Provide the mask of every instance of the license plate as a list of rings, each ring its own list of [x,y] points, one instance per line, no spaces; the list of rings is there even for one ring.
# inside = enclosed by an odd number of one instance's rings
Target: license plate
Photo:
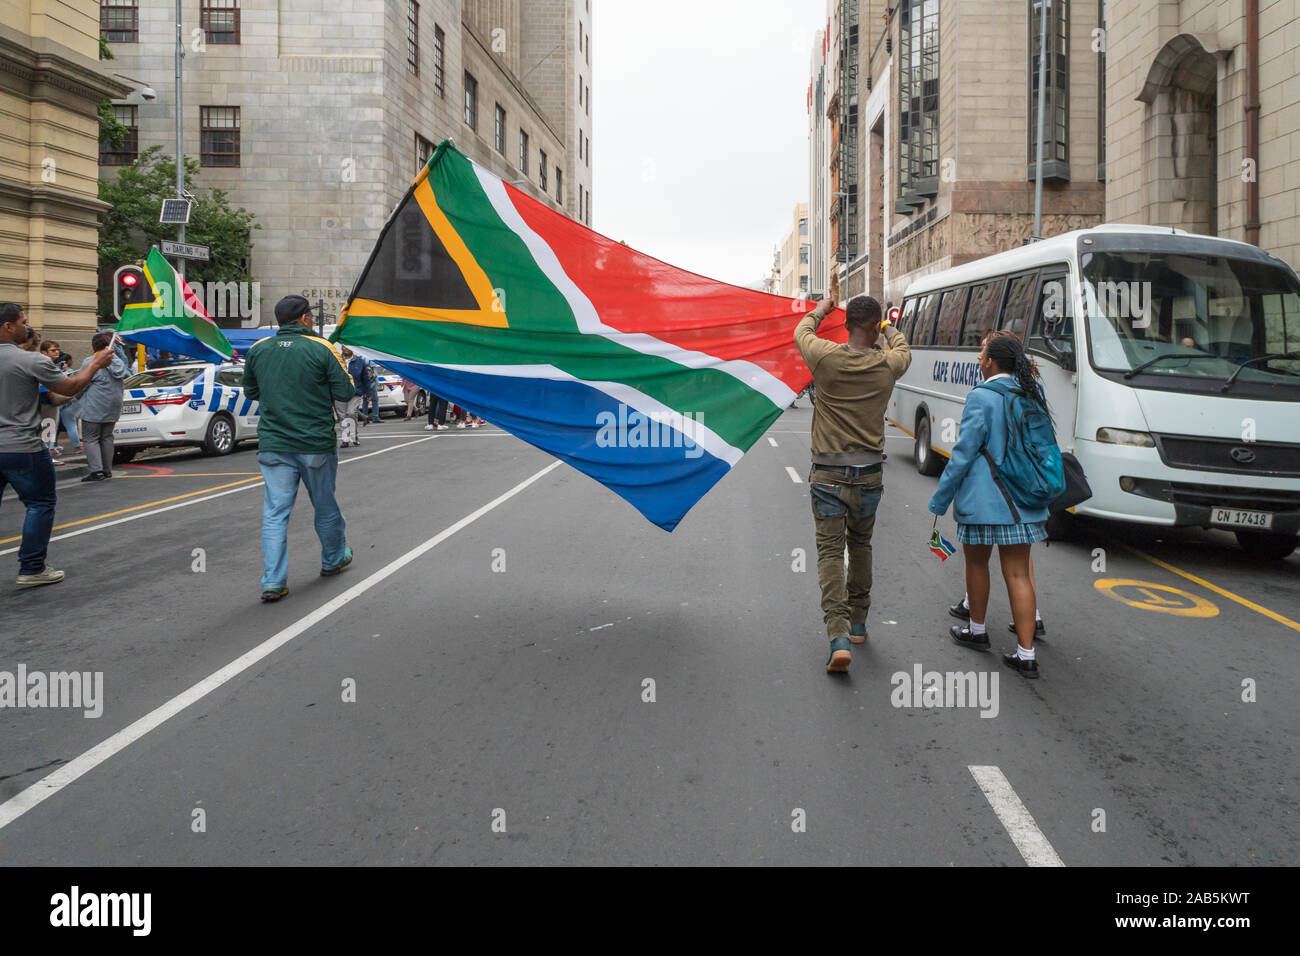
[[[122,407],[122,415],[132,415],[141,413],[142,403],[124,403]]]
[[[1273,517],[1272,513],[1214,507],[1212,511],[1211,523],[1219,525],[1233,527],[1247,527],[1265,529],[1271,529]]]

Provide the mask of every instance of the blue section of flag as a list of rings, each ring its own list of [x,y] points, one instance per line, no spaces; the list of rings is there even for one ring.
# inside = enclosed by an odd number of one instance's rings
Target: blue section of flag
[[[127,341],[145,345],[147,349],[166,351],[175,356],[191,357],[210,362],[223,363],[228,361],[228,357],[211,348],[195,337],[183,334],[174,328],[164,328],[122,333],[120,337]]]
[[[728,472],[730,465],[685,437],[681,446],[629,447],[621,441],[601,444],[599,421],[627,420],[629,413],[615,398],[583,382],[487,374],[383,358],[382,366],[428,390],[431,394],[465,408],[596,479],[629,502],[651,522],[671,532],[688,509]]]

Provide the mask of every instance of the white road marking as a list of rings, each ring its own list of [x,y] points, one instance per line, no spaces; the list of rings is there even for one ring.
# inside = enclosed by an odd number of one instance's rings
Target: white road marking
[[[778,447],[778,444],[774,438],[768,436],[767,439],[771,447]]]
[[[793,467],[789,466],[786,466],[786,470],[793,483],[803,483],[802,479]]]
[[[1046,866],[1061,867],[1065,865],[1041,831],[1001,770],[995,766],[968,766],[970,771],[1027,864],[1031,866]]]
[[[257,481],[239,487],[147,511],[136,513],[50,537],[50,542],[62,540],[132,521],[204,502],[228,495],[261,487],[265,482]],[[344,458],[340,457],[340,466],[429,440],[437,436],[431,435],[376,451]],[[18,551],[20,546],[0,550],[0,557]]]
[[[118,732],[20,792],[0,806],[0,830],[193,704],[197,702],[382,582],[444,541],[525,489],[561,464],[556,461],[375,572],[368,577]]]

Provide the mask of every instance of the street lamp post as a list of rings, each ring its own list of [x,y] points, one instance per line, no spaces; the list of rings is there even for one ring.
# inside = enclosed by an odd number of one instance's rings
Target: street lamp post
[[[175,102],[176,124],[176,198],[185,199],[184,178],[183,129],[183,103],[182,70],[184,54],[182,39],[182,21],[181,0],[176,0],[175,13],[176,46],[175,51]],[[181,279],[185,279],[185,258],[177,258],[177,271]],[[186,238],[186,224],[181,222],[178,231],[178,241],[183,243]]]

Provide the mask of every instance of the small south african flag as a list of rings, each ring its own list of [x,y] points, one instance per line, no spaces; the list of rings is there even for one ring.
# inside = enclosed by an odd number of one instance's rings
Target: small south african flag
[[[930,550],[943,561],[945,561],[956,552],[953,544],[944,538],[942,536],[936,527],[932,533],[929,543]]]

